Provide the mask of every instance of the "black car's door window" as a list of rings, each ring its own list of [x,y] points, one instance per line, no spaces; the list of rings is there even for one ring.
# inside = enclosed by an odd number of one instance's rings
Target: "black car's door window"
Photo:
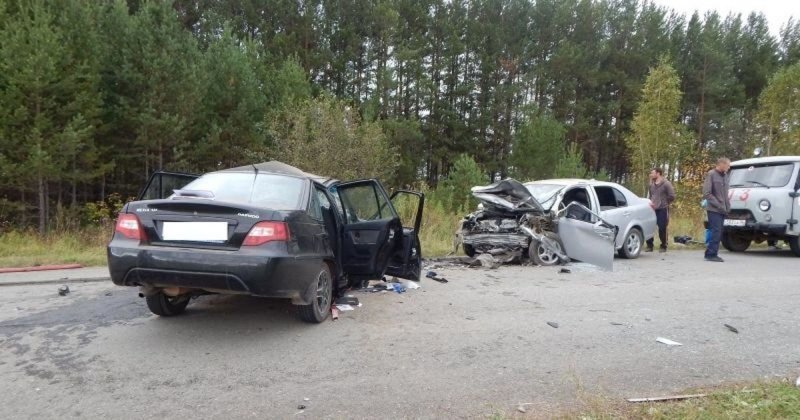
[[[137,200],[146,200],[163,199],[172,195],[174,191],[182,188],[199,177],[191,174],[164,172],[155,172],[150,177],[145,187],[139,195]]]
[[[378,182],[374,180],[365,180],[339,184],[336,189],[343,210],[345,222],[342,231],[342,264],[350,278],[354,280],[376,279],[381,277],[386,270],[390,256],[401,246],[402,228],[399,218],[395,214],[388,197]]]

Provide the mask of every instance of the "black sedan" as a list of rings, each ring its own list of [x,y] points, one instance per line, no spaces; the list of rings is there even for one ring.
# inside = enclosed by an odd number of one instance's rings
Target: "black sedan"
[[[155,173],[137,201],[126,204],[119,215],[112,240],[108,246],[109,270],[114,283],[121,286],[138,286],[151,311],[157,315],[170,316],[182,313],[193,296],[210,293],[247,295],[291,299],[303,320],[318,323],[327,319],[334,296],[340,291],[386,275],[419,281],[421,266],[421,252],[418,235],[425,196],[417,192],[397,191],[390,197],[377,180],[343,182],[311,174],[279,162],[268,162],[208,173],[199,177],[184,174]],[[392,202],[411,197],[418,205],[412,222],[404,227]]]

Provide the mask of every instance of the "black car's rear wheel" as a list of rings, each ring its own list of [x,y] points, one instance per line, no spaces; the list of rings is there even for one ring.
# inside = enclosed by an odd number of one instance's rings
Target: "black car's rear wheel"
[[[320,268],[319,272],[316,279],[315,295],[313,300],[310,304],[299,306],[299,314],[301,319],[306,322],[313,323],[321,323],[329,316],[331,308],[333,296],[333,283],[331,274],[327,264],[323,263]]]
[[[191,298],[189,295],[183,295],[174,297],[170,297],[160,292],[145,298],[148,307],[151,311],[153,313],[160,316],[173,316],[178,315],[184,312]]]
[[[721,240],[723,247],[729,251],[734,252],[744,252],[750,247],[752,240],[750,236],[728,232],[723,232]]]

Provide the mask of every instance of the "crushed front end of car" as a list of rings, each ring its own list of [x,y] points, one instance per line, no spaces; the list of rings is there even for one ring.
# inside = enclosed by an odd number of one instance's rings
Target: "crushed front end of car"
[[[472,188],[472,194],[480,200],[478,210],[466,216],[461,222],[456,233],[457,242],[463,246],[465,254],[471,257],[481,254],[490,254],[500,262],[518,262],[528,257],[535,263],[542,265],[552,265],[569,261],[555,232],[555,215],[541,206],[524,185],[513,179],[506,179],[487,186]]]

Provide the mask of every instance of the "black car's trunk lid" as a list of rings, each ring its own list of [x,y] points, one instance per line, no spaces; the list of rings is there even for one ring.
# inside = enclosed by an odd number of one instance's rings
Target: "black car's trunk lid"
[[[130,203],[127,212],[137,215],[150,245],[161,246],[173,246],[218,249],[239,249],[252,226],[261,221],[283,220],[282,215],[276,211],[260,209],[241,204],[227,203],[195,198],[184,198],[180,199],[143,201]]]

